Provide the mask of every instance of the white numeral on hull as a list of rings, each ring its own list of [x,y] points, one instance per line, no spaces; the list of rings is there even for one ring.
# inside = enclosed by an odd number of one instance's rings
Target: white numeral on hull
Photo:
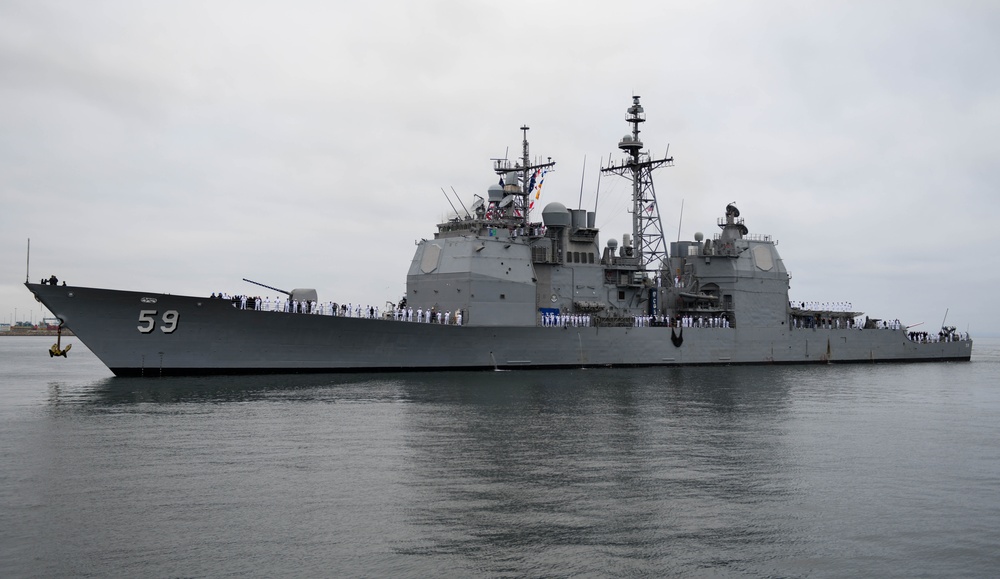
[[[157,314],[157,310],[140,310],[138,319],[139,323],[137,327],[140,333],[148,334],[154,330],[156,323],[155,317]],[[179,312],[176,310],[166,310],[161,317],[162,323],[160,327],[161,331],[166,334],[170,334],[176,330],[179,318]]]

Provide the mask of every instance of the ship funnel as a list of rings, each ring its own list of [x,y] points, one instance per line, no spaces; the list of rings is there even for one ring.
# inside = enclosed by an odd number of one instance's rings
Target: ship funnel
[[[590,211],[592,212],[587,212],[587,228],[594,229],[596,226],[596,212]]]

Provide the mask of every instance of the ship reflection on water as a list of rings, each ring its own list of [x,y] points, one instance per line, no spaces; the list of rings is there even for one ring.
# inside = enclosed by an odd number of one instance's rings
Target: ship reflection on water
[[[993,559],[975,533],[997,517],[954,498],[959,487],[984,501],[994,487],[995,463],[974,460],[990,444],[973,412],[956,421],[955,405],[966,399],[962,376],[984,385],[990,365],[943,365],[753,366],[386,374],[235,376],[50,382],[43,454],[25,454],[47,478],[47,512],[68,514],[58,536],[84,536],[75,521],[102,520],[106,533],[75,541],[60,541],[46,560],[59,562],[52,571],[73,570],[73,561],[97,561],[116,532],[128,533],[132,558],[115,568],[127,575],[141,564],[164,575],[181,574],[175,556],[209,535],[221,551],[261,560],[288,561],[349,575],[428,575],[445,568],[464,575],[616,575],[747,574],[756,576],[920,574],[913,561],[941,573],[954,563],[947,557],[926,557],[927,547],[948,536],[980,549],[977,570]],[[197,535],[182,532],[176,521],[199,521]],[[228,569],[240,569],[240,558],[227,560]]]

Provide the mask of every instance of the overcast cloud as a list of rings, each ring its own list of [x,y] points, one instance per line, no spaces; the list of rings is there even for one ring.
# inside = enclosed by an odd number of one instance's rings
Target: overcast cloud
[[[641,95],[647,116],[642,139],[655,155],[669,147],[677,165],[654,174],[667,239],[675,239],[683,200],[682,238],[713,234],[727,203],[736,201],[751,232],[773,235],[792,278],[792,300],[851,301],[857,310],[935,329],[949,308],[948,322],[977,335],[1000,332],[997,213],[1000,208],[1000,5],[995,2],[504,2],[454,1],[286,2],[18,2],[0,1],[0,315],[4,322],[42,313],[24,286],[26,239],[31,238],[31,278],[57,276],[70,284],[198,295],[216,292],[266,294],[240,280],[245,277],[283,288],[316,287],[322,299],[377,305],[400,298],[416,238],[430,237],[450,209],[439,188],[453,186],[467,202],[495,181],[489,158],[520,151],[520,125],[528,124],[533,154],[557,160],[540,200],[576,206],[585,155],[584,207],[594,209],[599,161],[615,151],[632,93]],[[630,231],[628,184],[602,178],[597,222],[604,240]]]

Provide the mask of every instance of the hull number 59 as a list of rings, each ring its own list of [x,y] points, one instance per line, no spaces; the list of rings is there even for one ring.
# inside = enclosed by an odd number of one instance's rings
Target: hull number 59
[[[153,331],[156,325],[156,320],[157,310],[140,310],[137,329],[142,333],[147,334]],[[179,317],[178,310],[167,310],[162,314],[160,329],[164,334],[170,334],[176,330]]]

